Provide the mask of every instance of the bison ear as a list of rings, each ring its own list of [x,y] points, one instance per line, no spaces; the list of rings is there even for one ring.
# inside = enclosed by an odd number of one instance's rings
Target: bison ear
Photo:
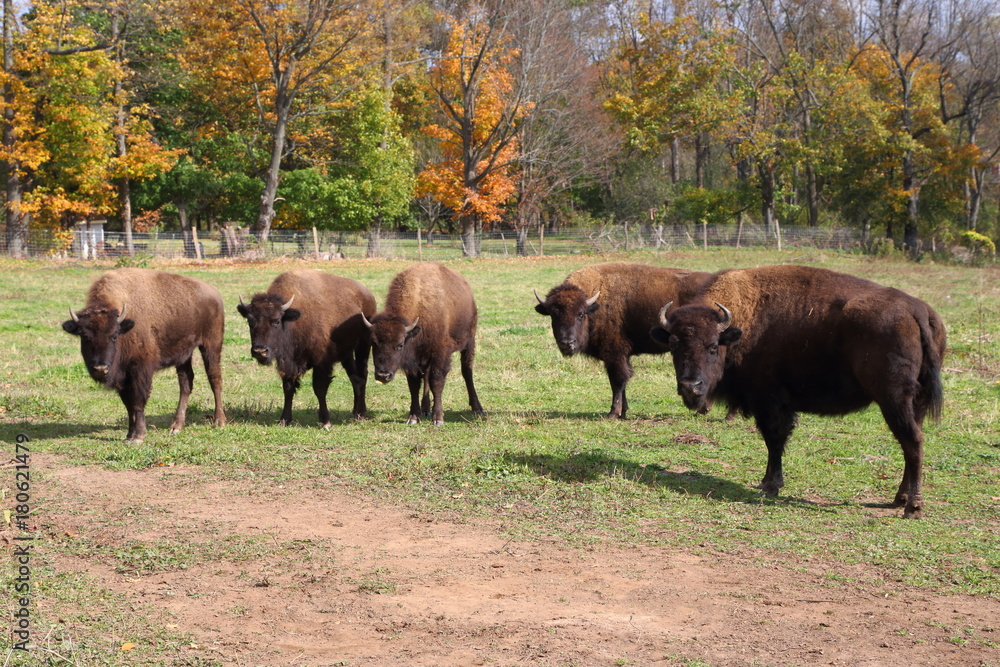
[[[249,309],[241,300],[241,303],[237,306],[237,310],[239,314],[245,318],[248,318]]]
[[[415,325],[407,332],[404,340],[408,340],[414,337],[419,334],[422,330],[421,326]]]
[[[128,332],[133,329],[135,325],[135,321],[131,319],[123,319],[119,324],[119,334],[123,334]]]
[[[547,306],[543,303],[538,303],[535,307],[536,312],[542,315],[547,316],[551,314]]]
[[[591,304],[587,307],[585,312],[589,315],[593,313],[600,308],[600,303],[594,302],[596,303]]]
[[[651,328],[650,336],[653,340],[669,349],[671,334],[658,326]]]
[[[731,326],[721,333],[719,339],[719,344],[726,346],[733,346],[741,340],[743,333],[741,329],[735,326]]]
[[[70,319],[63,322],[62,327],[65,331],[73,335],[80,336],[81,334],[81,328],[78,322],[74,320]]]
[[[292,308],[287,308],[289,309],[285,310],[282,316],[282,322],[289,322],[297,320],[301,317],[302,314],[300,310]]]

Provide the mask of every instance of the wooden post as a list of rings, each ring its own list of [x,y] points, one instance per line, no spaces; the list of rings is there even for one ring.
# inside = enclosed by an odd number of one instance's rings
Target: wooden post
[[[320,258],[319,244],[317,228],[313,225],[312,230],[314,243],[314,247],[315,257],[318,261]]]
[[[192,226],[191,229],[195,250],[197,260],[200,261],[202,260],[202,254],[199,241],[196,227]]]
[[[418,253],[418,260],[423,262],[422,253],[422,230],[418,227],[417,231]]]
[[[539,250],[539,256],[544,256],[544,224],[540,225],[539,234],[540,241]]]
[[[508,251],[507,249],[505,237],[503,233],[501,233],[501,238],[503,243],[504,253],[504,257],[507,258],[508,256]]]
[[[739,249],[740,247],[741,237],[744,221],[742,212],[739,217],[738,230],[736,241],[736,248]]]
[[[703,249],[707,252],[707,220],[703,220]]]
[[[781,232],[780,228],[780,224],[776,218],[775,220],[775,231],[777,239],[777,250],[780,252],[782,249]]]

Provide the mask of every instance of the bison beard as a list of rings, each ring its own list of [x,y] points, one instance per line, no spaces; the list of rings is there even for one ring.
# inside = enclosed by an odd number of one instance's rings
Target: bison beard
[[[721,399],[746,416],[753,416],[768,449],[768,463],[760,486],[766,495],[775,496],[783,486],[782,455],[800,412],[831,415],[845,414],[877,403],[889,428],[901,446],[905,462],[903,477],[892,504],[904,507],[904,517],[920,517],[923,506],[921,479],[924,416],[939,417],[943,400],[940,373],[945,347],[945,329],[939,317],[926,303],[900,291],[847,275],[809,267],[786,266],[722,271],[707,283],[694,303],[678,307],[668,302],[661,311],[660,324],[649,333],[671,350],[679,392],[688,408],[701,411],[712,399]]]
[[[120,269],[103,274],[90,288],[85,309],[78,312],[69,311],[71,318],[62,324],[64,331],[80,337],[81,353],[91,378],[109,388],[117,390],[128,414],[127,441],[141,443],[146,433],[145,406],[151,392],[153,373],[160,368],[176,367],[180,392],[178,406],[170,428],[171,433],[178,433],[185,424],[187,407],[193,383],[192,357],[195,348],[199,348],[215,399],[214,424],[222,427],[226,422],[221,395],[221,356],[224,322],[222,301],[216,288],[192,278],[147,269]]]

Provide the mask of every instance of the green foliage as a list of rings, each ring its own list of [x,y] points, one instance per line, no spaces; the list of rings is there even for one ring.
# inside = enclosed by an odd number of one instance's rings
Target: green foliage
[[[673,207],[688,221],[712,224],[730,224],[737,218],[739,214],[748,210],[754,205],[756,197],[754,190],[748,186],[737,189],[716,190],[693,188],[686,188],[680,196],[672,202]]]
[[[985,255],[992,256],[996,254],[996,247],[993,241],[989,237],[972,230],[967,230],[960,237],[962,246],[971,250],[978,255]]]

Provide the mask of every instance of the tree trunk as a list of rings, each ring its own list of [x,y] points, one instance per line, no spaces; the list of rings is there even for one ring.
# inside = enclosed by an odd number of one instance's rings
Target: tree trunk
[[[2,142],[4,150],[8,157],[2,164],[4,174],[6,199],[5,222],[5,239],[7,251],[12,257],[23,257],[27,254],[28,222],[29,218],[21,209],[23,186],[20,171],[20,163],[13,156],[17,139],[14,127],[14,92],[9,79],[14,76],[14,30],[15,12],[12,0],[3,0],[3,68],[6,75],[3,90],[4,109]]]
[[[118,180],[118,197],[126,250],[129,256],[134,256],[134,248],[132,234],[132,221],[130,181],[127,173],[123,173]],[[127,139],[126,130],[127,112],[123,97],[123,83],[120,79],[116,78],[113,85],[115,102],[118,104],[117,115],[116,149],[119,160],[124,163],[127,156]],[[112,16],[111,39],[115,47],[115,60],[120,66],[124,64],[124,46],[120,33],[120,16],[116,10]]]
[[[519,256],[526,256],[527,254],[526,250],[527,246],[527,237],[528,229],[526,223],[518,227],[516,231],[516,254]]]
[[[274,206],[281,175],[281,164],[285,146],[290,102],[283,91],[279,90],[276,103],[277,115],[273,132],[270,161],[264,179],[264,189],[260,198],[260,208],[258,217],[251,231],[257,238],[258,242],[265,243],[268,239],[275,213]],[[286,71],[285,76],[290,77],[292,72]]]
[[[174,202],[178,209],[179,220],[184,240],[184,256],[188,258],[192,258],[196,256],[196,252],[189,219],[187,212],[187,201]]]
[[[670,172],[671,182],[677,184],[680,180],[680,141],[678,137],[674,137],[670,143],[670,150],[671,154],[670,165]]]
[[[762,163],[758,165],[758,172],[760,177],[761,191],[761,211],[766,233],[771,234],[775,229],[775,208],[774,193],[775,189],[774,174],[772,170],[766,165]]]
[[[709,155],[709,139],[707,133],[701,132],[696,135],[696,188],[703,188],[705,179],[705,170]]]
[[[971,168],[971,180],[972,185],[967,185],[966,230],[975,230],[977,225],[983,197],[983,189],[986,171],[983,169]]]
[[[377,217],[370,226],[368,234],[368,241],[366,255],[369,258],[376,258],[381,257],[381,248],[380,244],[381,238],[381,217]]]
[[[919,190],[916,186],[915,169],[915,160],[911,150],[904,155],[903,170],[903,190],[909,193],[907,199],[907,213],[903,236],[903,249],[911,254],[916,254],[918,247],[919,194]]]
[[[468,215],[463,217],[462,222],[462,235],[463,257],[467,257],[474,258],[478,256],[478,241],[477,237],[478,217],[474,215]]]

